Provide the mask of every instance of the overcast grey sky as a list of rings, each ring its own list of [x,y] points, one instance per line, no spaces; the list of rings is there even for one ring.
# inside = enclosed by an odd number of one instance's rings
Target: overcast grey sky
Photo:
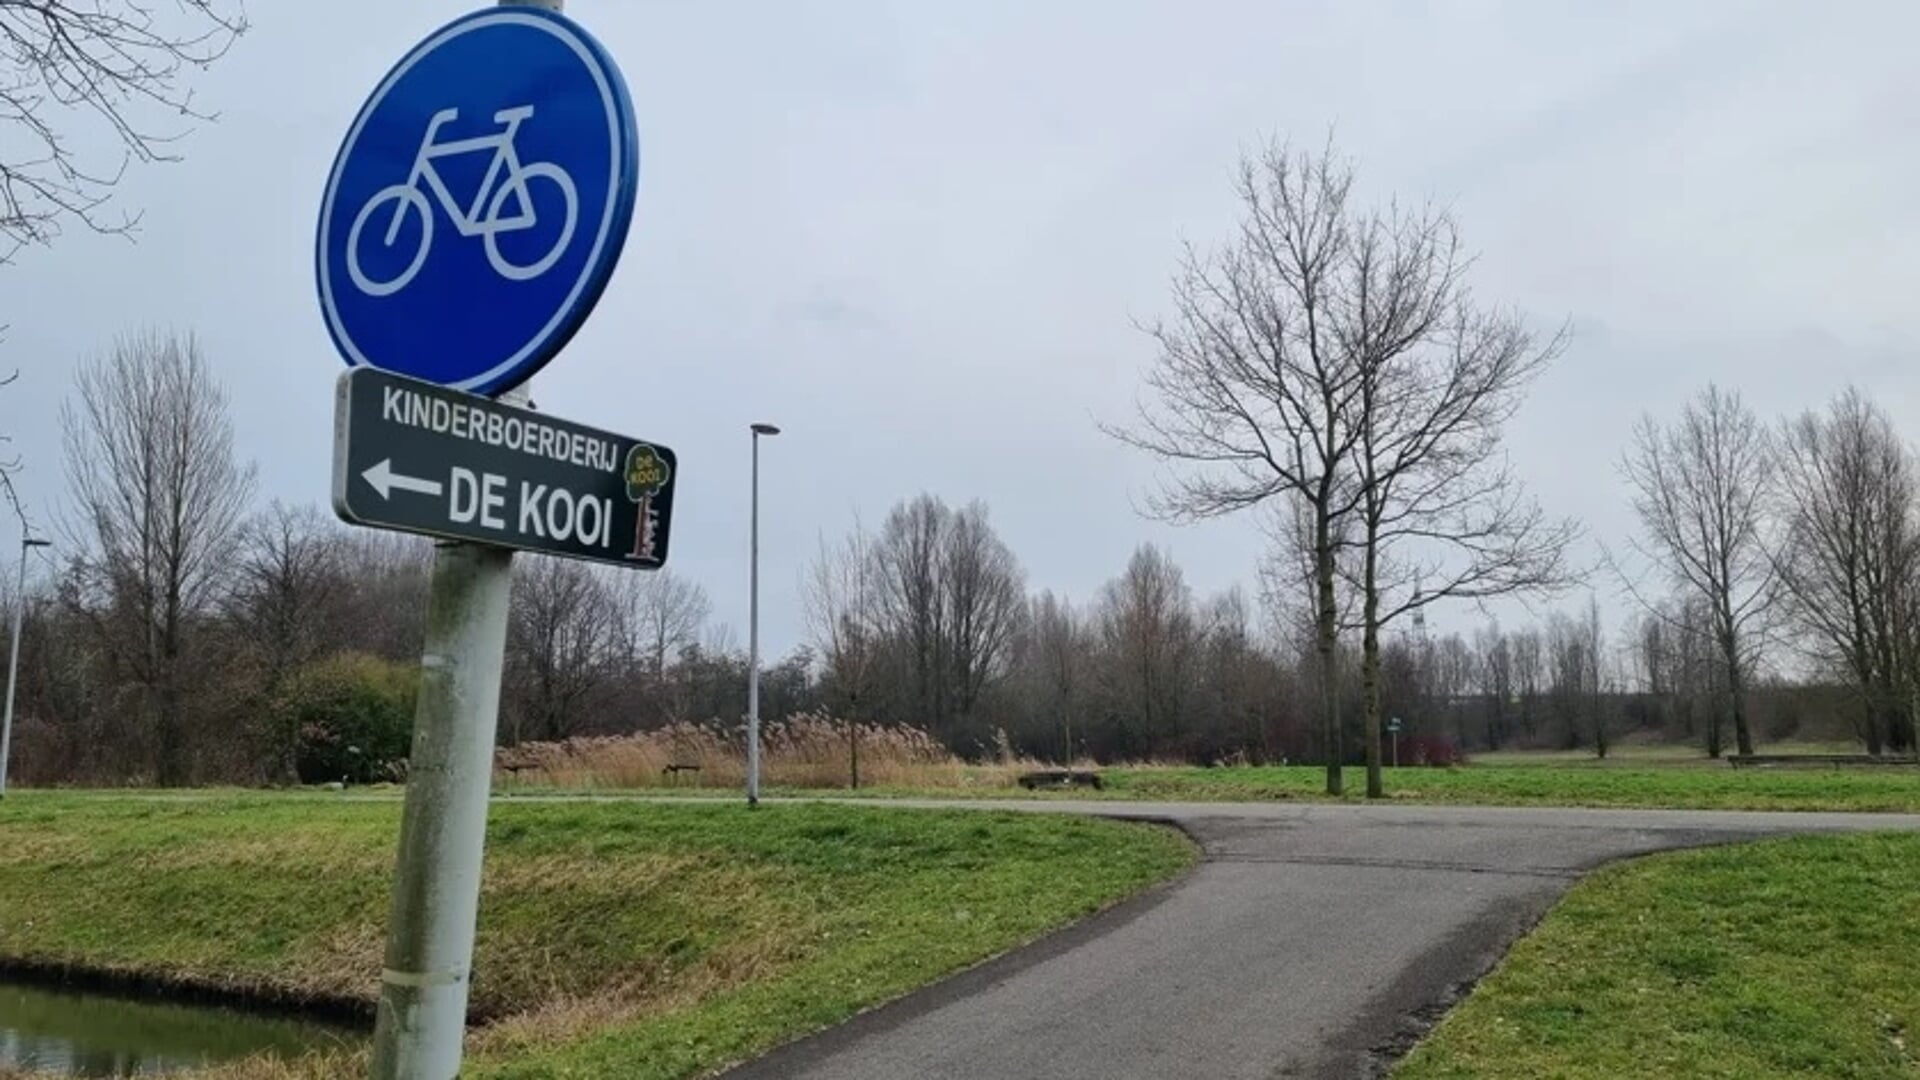
[[[796,577],[817,541],[924,489],[956,502],[981,497],[1035,585],[1087,599],[1143,539],[1168,545],[1202,594],[1252,580],[1262,541],[1251,520],[1176,529],[1137,516],[1153,467],[1095,431],[1095,419],[1125,417],[1152,347],[1131,323],[1159,313],[1181,239],[1211,244],[1236,218],[1229,177],[1239,151],[1269,132],[1317,143],[1332,128],[1371,197],[1433,198],[1452,207],[1479,258],[1476,292],[1577,331],[1567,356],[1540,383],[1510,431],[1516,465],[1551,510],[1585,518],[1598,538],[1617,545],[1631,525],[1614,463],[1639,412],[1669,413],[1709,379],[1736,386],[1768,415],[1822,403],[1851,381],[1867,389],[1909,433],[1920,431],[1914,283],[1920,280],[1920,71],[1911,60],[1920,7],[1910,3],[1597,3],[901,2],[717,3],[569,0],[568,11],[606,42],[630,81],[644,148],[639,205],[623,261],[594,318],[537,384],[543,410],[673,445],[683,462],[671,567],[701,583],[744,639],[749,421],[784,425],[764,460],[765,618],[771,650],[802,640]],[[415,40],[474,5],[453,0],[252,0],[253,30],[198,85],[199,100],[222,115],[184,144],[185,162],[132,171],[120,196],[147,216],[138,244],[73,232],[0,270],[0,365],[23,373],[0,397],[0,423],[28,462],[22,489],[43,519],[61,495],[57,412],[76,362],[123,330],[158,324],[195,331],[231,393],[240,451],[259,463],[263,497],[324,504],[329,482],[331,385],[341,366],[318,315],[309,265],[320,190],[340,137],[368,90]]]

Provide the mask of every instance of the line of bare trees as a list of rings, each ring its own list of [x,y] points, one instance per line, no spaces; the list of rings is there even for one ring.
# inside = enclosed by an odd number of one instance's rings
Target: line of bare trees
[[[1882,410],[1857,390],[1847,390],[1823,411],[1807,411],[1769,427],[1734,392],[1710,385],[1669,424],[1643,419],[1622,464],[1644,532],[1634,552],[1665,577],[1672,595],[1650,601],[1636,577],[1626,579],[1652,621],[1648,628],[1677,659],[1663,678],[1705,680],[1721,704],[1706,721],[1706,749],[1721,753],[1724,719],[1741,754],[1753,752],[1749,691],[1754,675],[1772,665],[1847,688],[1855,732],[1871,753],[1913,750],[1916,700],[1920,692],[1920,495],[1914,451]]]
[[[803,584],[812,644],[766,673],[767,713],[826,707],[853,720],[923,724],[962,752],[1020,749],[1037,755],[1324,760],[1329,791],[1341,791],[1343,763],[1365,760],[1368,794],[1380,795],[1384,717],[1448,745],[1608,747],[1634,729],[1700,739],[1709,754],[1841,718],[1871,752],[1912,749],[1920,690],[1920,528],[1913,452],[1884,413],[1858,392],[1770,428],[1732,393],[1711,387],[1670,423],[1642,422],[1620,463],[1641,527],[1630,558],[1608,559],[1636,614],[1609,645],[1596,601],[1533,630],[1426,637],[1425,611],[1444,602],[1559,593],[1594,577],[1567,560],[1578,527],[1543,513],[1505,464],[1500,434],[1532,379],[1566,349],[1566,334],[1474,296],[1456,222],[1442,208],[1358,199],[1353,168],[1334,154],[1271,145],[1240,163],[1241,226],[1214,250],[1190,249],[1174,276],[1172,315],[1145,328],[1159,348],[1136,419],[1108,430],[1171,467],[1153,509],[1171,520],[1260,512],[1276,543],[1258,605],[1237,591],[1197,602],[1168,554],[1146,546],[1087,604],[1027,590],[1016,558],[992,530],[986,508],[919,496],[822,551]],[[235,449],[221,390],[191,337],[128,338],[82,369],[64,419],[69,501],[59,522],[62,556],[15,605],[27,605],[20,765],[31,778],[129,781],[283,780],[372,751],[371,714],[403,725],[406,672],[418,654],[426,547],[401,538],[349,533],[315,510],[254,504],[252,468]],[[199,119],[186,76],[222,56],[246,27],[238,2],[64,6],[0,0],[0,59],[16,73],[0,95],[0,265],[69,224],[126,233],[136,218],[107,210],[126,162],[168,160],[179,122]],[[745,667],[693,583],[526,559],[517,578],[503,730],[507,739],[548,739],[737,714]],[[114,136],[119,162],[81,157],[63,127],[91,122]],[[850,779],[858,779],[857,727],[849,726]],[[0,493],[12,500],[11,458],[0,462]],[[298,707],[324,689],[328,710]]]
[[[1439,602],[1557,594],[1599,576],[1567,559],[1580,528],[1545,515],[1506,466],[1501,433],[1532,379],[1567,347],[1566,330],[1538,332],[1520,314],[1477,300],[1466,281],[1470,263],[1450,214],[1430,206],[1365,205],[1354,195],[1355,172],[1329,148],[1315,154],[1275,143],[1242,160],[1234,185],[1243,211],[1238,230],[1214,250],[1189,249],[1172,279],[1172,316],[1145,328],[1158,347],[1135,419],[1106,430],[1167,466],[1152,510],[1176,522],[1263,511],[1277,549],[1266,574],[1273,592],[1293,595],[1317,659],[1318,747],[1334,794],[1354,742],[1344,705],[1346,634],[1356,634],[1367,794],[1380,796],[1387,629]],[[1911,748],[1917,689],[1913,454],[1884,415],[1858,393],[1771,429],[1732,394],[1711,386],[1670,425],[1644,419],[1620,463],[1639,523],[1631,564],[1610,558],[1611,575],[1634,600],[1641,635],[1662,654],[1638,665],[1651,701],[1678,694],[1688,717],[1700,711],[1706,750],[1718,756],[1728,727],[1740,754],[1753,753],[1756,680],[1784,669],[1851,687],[1860,737],[1871,751]],[[1582,619],[1549,619],[1550,648],[1534,669],[1551,672],[1568,715],[1585,699],[1585,742],[1604,754],[1612,738],[1597,604]],[[1497,727],[1511,695],[1491,706]]]
[[[63,419],[67,498],[53,524],[57,556],[43,555],[28,596],[7,596],[7,606],[26,604],[16,765],[23,779],[172,783],[321,779],[346,755],[370,760],[361,773],[379,773],[375,744],[403,757],[410,714],[404,689],[420,655],[429,547],[419,539],[350,530],[313,508],[255,504],[253,467],[236,452],[224,393],[192,336],[150,332],[124,338],[79,368]],[[578,564],[529,558],[517,566],[502,733],[508,740],[554,739],[737,714],[746,661],[710,622],[710,606],[701,588],[672,574],[612,574]],[[774,712],[810,705],[808,663],[803,655],[775,665],[766,681]],[[314,692],[330,695],[331,721],[302,704]]]
[[[1700,740],[1708,751],[1783,735],[1858,736],[1873,751],[1912,746],[1914,686],[1920,685],[1920,528],[1912,453],[1880,411],[1858,393],[1769,429],[1730,394],[1712,389],[1670,426],[1644,423],[1622,463],[1647,526],[1639,546],[1649,573],[1628,581],[1642,608],[1609,635],[1596,600],[1530,628],[1427,635],[1428,598],[1473,595],[1475,558],[1446,562],[1411,544],[1374,564],[1375,591],[1396,601],[1366,611],[1365,521],[1350,517],[1335,558],[1335,648],[1323,651],[1313,549],[1283,528],[1262,592],[1196,597],[1170,554],[1148,544],[1087,600],[1034,591],[980,502],[956,507],[928,494],[900,502],[878,525],[823,541],[802,582],[809,643],[764,672],[765,714],[823,711],[848,721],[848,782],[858,783],[859,725],[914,723],[966,755],[1014,752],[1051,760],[1365,761],[1382,747],[1381,720],[1400,719],[1402,760],[1450,760],[1458,751],[1517,746],[1580,748],[1603,754],[1625,736]],[[420,646],[428,545],[415,539],[346,529],[316,509],[257,504],[210,365],[191,336],[131,336],[80,369],[64,418],[68,501],[58,520],[59,554],[38,566],[27,604],[17,764],[27,782],[280,782],[405,756],[408,688]],[[518,562],[501,737],[508,742],[627,732],[684,721],[737,729],[747,667],[697,585],[672,575],[610,574],[582,564],[530,558]],[[1554,560],[1564,529],[1523,508],[1524,527],[1497,527],[1509,580],[1553,581],[1559,570],[1524,570],[1513,540],[1542,535]],[[1403,581],[1382,575],[1387,566],[1421,568]],[[1498,469],[1486,491],[1513,490]]]

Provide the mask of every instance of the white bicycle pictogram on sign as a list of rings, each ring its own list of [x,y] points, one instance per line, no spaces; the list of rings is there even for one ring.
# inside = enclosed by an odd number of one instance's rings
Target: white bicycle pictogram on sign
[[[347,269],[354,284],[368,296],[386,296],[404,289],[424,267],[433,239],[434,213],[422,186],[433,194],[461,237],[481,236],[490,265],[504,278],[521,282],[541,276],[562,257],[577,225],[578,197],[572,178],[559,166],[550,162],[521,163],[513,142],[519,126],[535,113],[532,105],[499,110],[493,119],[505,126],[498,133],[435,144],[440,128],[458,118],[458,109],[443,109],[431,118],[407,180],[378,191],[357,214],[347,238]],[[419,246],[403,272],[387,281],[376,281],[361,269],[359,246],[363,229],[379,208],[392,201],[395,205],[383,242],[390,249],[398,240],[409,210],[417,210],[421,221]],[[539,221],[533,196],[533,180],[546,180],[557,187],[565,206],[564,223],[552,248],[539,260],[522,266],[511,262],[499,250],[498,235],[534,228]],[[494,154],[470,208],[462,209],[433,164],[440,157],[489,150]],[[517,212],[505,214],[508,198],[517,198]]]

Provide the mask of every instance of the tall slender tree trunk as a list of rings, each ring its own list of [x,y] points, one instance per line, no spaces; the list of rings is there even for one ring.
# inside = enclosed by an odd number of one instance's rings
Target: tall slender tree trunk
[[[1372,524],[1363,557],[1363,651],[1362,668],[1366,777],[1366,795],[1370,800],[1384,797],[1381,745],[1382,684],[1379,633],[1379,592],[1377,582],[1377,545]]]
[[[1709,693],[1705,729],[1706,748],[1710,758],[1719,759],[1724,752],[1723,737],[1723,725],[1724,721],[1721,703]]]
[[[1342,760],[1343,756],[1336,663],[1337,628],[1331,524],[1323,507],[1316,507],[1315,550],[1317,648],[1320,664],[1323,731],[1326,756],[1326,790],[1329,795],[1343,795]]]
[[[1064,750],[1063,765],[1070,773],[1073,768],[1074,762],[1074,749],[1072,731],[1072,707],[1070,698],[1063,697],[1061,712],[1062,717]]]
[[[178,687],[180,645],[177,601],[170,596],[161,637],[161,658],[157,699],[157,734],[159,741],[158,782],[161,787],[183,786],[185,782],[184,732],[181,720]]]
[[[850,789],[856,790],[860,787],[859,764],[859,737],[858,704],[859,694],[856,692],[849,695],[848,715],[846,719],[848,735],[850,779]]]
[[[178,705],[171,672],[164,675],[162,684],[157,695],[156,735],[158,740],[157,781],[160,787],[175,787],[184,785],[184,756],[182,750],[182,736]]]
[[[1853,672],[1861,690],[1864,718],[1861,734],[1870,754],[1877,755],[1882,752],[1889,701],[1874,663],[1868,655],[1864,622],[1856,609],[1854,621],[1854,645],[1851,659]]]
[[[1728,643],[1728,682],[1737,752],[1744,756],[1752,755],[1754,751],[1745,701],[1745,676],[1734,647]]]

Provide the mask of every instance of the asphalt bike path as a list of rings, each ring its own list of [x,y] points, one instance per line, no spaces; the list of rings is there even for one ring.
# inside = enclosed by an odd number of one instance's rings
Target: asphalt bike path
[[[1920,829],[1920,815],[1097,801],[852,800],[860,805],[1082,814],[1159,821],[1183,828],[1205,854],[1194,872],[1085,922],[730,1071],[725,1080],[1251,1080],[1372,1077],[1383,1072],[1587,871],[1616,859],[1666,850],[1820,831]]]

